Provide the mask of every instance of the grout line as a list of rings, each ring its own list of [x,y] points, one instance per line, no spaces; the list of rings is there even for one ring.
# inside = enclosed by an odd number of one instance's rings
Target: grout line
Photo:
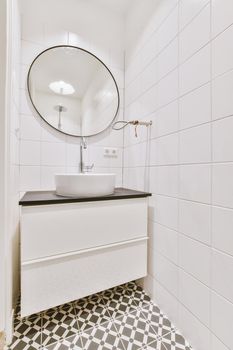
[[[154,59],[158,58],[158,56],[162,54],[164,50],[166,50],[169,45],[170,45],[172,41],[176,39],[176,37],[186,29],[200,14],[209,4],[210,2],[208,1],[198,12],[195,16],[191,18],[191,19],[182,29],[178,28],[178,31],[175,37],[171,39],[167,45],[163,47],[163,49],[157,53],[147,65],[138,73],[136,75],[130,82],[126,87],[127,88],[147,67],[147,66],[151,64]],[[180,5],[180,2],[177,2],[177,3],[171,10],[165,18],[158,27],[158,28],[155,29],[143,44],[142,44],[140,50],[139,48],[137,53],[133,56],[136,58],[140,53],[140,51],[144,49],[145,45],[147,45],[149,41],[153,36],[154,35],[158,32],[162,25],[172,13],[175,9],[176,7]],[[199,50],[192,54],[188,59],[190,58],[197,53],[200,49]],[[213,40],[213,38],[210,38],[210,40]],[[179,13],[178,16],[179,18]],[[202,47],[203,48],[205,45]]]
[[[214,165],[212,166],[225,165],[233,165],[233,161],[232,160],[228,160],[226,161],[217,161],[213,162],[209,161],[198,162],[180,163],[176,163],[158,164],[153,164],[149,166],[150,168],[169,167],[176,167],[181,166],[185,167],[192,166],[199,166],[197,165],[203,166]],[[124,167],[130,169],[138,168],[142,168],[145,166],[143,165],[128,166],[130,165]],[[24,165],[27,166],[32,166],[30,165]],[[31,165],[34,166],[36,165]],[[104,167],[103,165],[102,167]]]
[[[209,206],[211,206],[211,203],[203,202],[191,199],[189,199],[181,197],[176,197],[169,195],[158,193],[152,193],[152,197],[155,196],[155,197],[157,196],[162,197],[169,198],[173,200],[180,200],[193,203],[195,204],[199,204]],[[229,210],[232,211],[233,209],[232,207],[229,207],[217,204],[213,204],[212,206],[216,208]]]
[[[206,7],[210,5],[210,0],[208,0],[204,6],[202,6],[202,8],[198,11],[194,17],[192,17],[192,19],[181,28],[179,33],[181,33],[195,20],[201,13]]]
[[[215,334],[214,335],[227,349],[232,350],[224,343],[223,343],[222,339],[219,338],[216,334],[212,333],[212,332],[211,328],[207,326],[203,323],[202,322],[199,318],[182,303],[175,295],[171,293],[163,283],[155,278],[155,276],[151,275],[152,279],[157,283],[163,287],[168,293],[170,295],[174,298],[175,298],[177,302],[181,304],[194,318],[200,322],[203,326],[209,330],[211,334]],[[225,299],[224,296],[223,299]],[[218,294],[217,292],[216,294]]]
[[[192,240],[197,243],[202,244],[208,248],[211,248],[210,244],[208,244],[189,235],[177,229],[172,228],[157,221],[150,220],[151,222],[163,227],[164,228],[168,229],[177,233],[188,239]],[[216,250],[222,252],[222,251],[218,250],[220,249],[214,248]],[[227,255],[230,255],[226,253],[224,253]]]

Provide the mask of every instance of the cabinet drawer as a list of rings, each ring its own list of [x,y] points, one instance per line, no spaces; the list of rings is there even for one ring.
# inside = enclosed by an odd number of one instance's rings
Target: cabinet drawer
[[[125,241],[147,236],[147,198],[136,199],[105,201],[80,203],[62,204],[26,207],[22,207],[21,218],[21,261],[28,261],[49,256],[111,244],[118,242]]]
[[[27,262],[21,265],[21,309],[22,317],[89,295],[129,281],[144,277],[147,273],[147,239],[141,239],[130,243],[120,243],[110,247],[103,247],[93,251],[77,253],[70,256],[55,257],[50,259],[41,259],[40,261],[32,263]]]

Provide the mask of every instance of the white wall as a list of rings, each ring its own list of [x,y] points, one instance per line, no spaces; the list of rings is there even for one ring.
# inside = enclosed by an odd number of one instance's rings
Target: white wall
[[[1,227],[0,239],[1,249],[1,281],[0,304],[0,329],[6,331],[7,340],[10,342],[12,322],[12,314],[15,302],[18,295],[19,283],[18,263],[19,257],[18,249],[19,243],[19,209],[18,205],[19,195],[19,140],[18,136],[19,122],[19,65],[20,43],[20,19],[18,7],[16,1],[1,1],[1,104],[1,116],[0,120],[1,126],[1,150],[0,154],[1,164],[0,168],[1,194],[1,203],[0,205],[1,213],[0,217]]]
[[[0,200],[0,263],[0,283],[2,287],[0,289],[0,331],[3,331],[5,328],[5,306],[6,284],[6,267],[5,254],[6,226],[5,209],[6,193],[5,189],[6,173],[5,169],[6,161],[5,146],[6,142],[5,123],[6,125],[5,112],[6,107],[5,105],[6,69],[5,71],[6,64],[6,44],[7,40],[6,19],[6,2],[2,1],[0,4],[0,40],[1,44],[0,55],[0,60],[2,63],[0,67],[0,103],[1,107],[0,122],[1,127],[0,130],[0,188],[1,195]]]
[[[19,267],[19,253],[18,249],[19,239],[19,208],[18,204],[19,198],[19,127],[20,123],[19,114],[20,107],[19,96],[20,66],[19,64],[20,60],[20,17],[19,8],[16,1],[13,0],[8,3],[10,13],[11,10],[11,21],[9,25],[11,26],[11,33],[9,33],[9,41],[11,40],[9,51],[8,54],[11,55],[9,62],[9,69],[8,76],[9,80],[8,113],[10,131],[9,148],[10,165],[9,174],[9,186],[10,192],[9,194],[10,198],[9,209],[10,251],[12,255],[13,275],[12,283],[13,285],[13,298],[14,302],[18,295],[19,281],[19,275],[18,271]]]
[[[26,89],[26,75],[30,64],[37,54],[48,47],[60,44],[69,44],[81,47],[90,51],[98,56],[109,67],[116,79],[121,92],[121,102],[119,118],[123,118],[124,61],[124,51],[122,42],[124,26],[122,18],[118,15],[82,0],[64,0],[58,2],[54,0],[21,0],[22,10],[22,40],[21,75],[20,140],[20,188],[22,192],[29,190],[54,189],[54,173],[61,172],[78,172],[79,160],[79,145],[80,139],[62,135],[49,127],[36,115],[28,101]],[[95,163],[94,172],[115,172],[117,176],[117,186],[122,185],[122,165],[123,133],[108,130],[102,134],[88,140],[88,145],[87,163]],[[104,147],[115,147],[119,149],[117,158],[104,158]]]
[[[144,8],[139,4],[131,13],[127,23],[128,40],[126,54],[126,102],[125,118],[153,120],[148,148],[147,137],[145,130],[137,129],[140,134],[138,139],[133,138],[133,128],[125,130],[124,168],[124,185],[134,188],[143,189],[148,187],[153,194],[150,205],[149,275],[145,282],[146,288],[162,308],[170,317],[197,350],[222,350],[233,349],[233,182],[233,99],[231,94],[233,86],[233,0],[161,0],[147,3],[151,10],[144,14],[142,24],[139,17]],[[134,36],[134,23],[140,30],[140,35]]]

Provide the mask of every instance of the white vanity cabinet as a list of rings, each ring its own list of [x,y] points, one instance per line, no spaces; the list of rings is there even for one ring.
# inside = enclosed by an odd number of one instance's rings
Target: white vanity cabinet
[[[121,197],[107,200],[102,199],[93,201],[86,200],[81,202],[68,200],[46,201],[27,200],[27,196],[20,202],[21,206],[21,313],[22,317],[101,291],[120,284],[146,276],[147,272],[147,226],[148,194],[137,196],[133,196],[132,192],[139,193],[131,190],[132,196]]]

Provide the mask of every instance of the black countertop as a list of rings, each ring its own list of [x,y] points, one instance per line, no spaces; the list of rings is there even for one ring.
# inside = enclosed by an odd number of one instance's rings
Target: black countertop
[[[147,197],[151,196],[151,193],[144,192],[123,188],[116,188],[113,194],[105,196],[93,197],[66,197],[57,195],[55,191],[30,191],[25,193],[25,194],[19,202],[19,205],[26,206],[41,205],[58,204],[67,203],[84,202],[97,201],[116,200],[123,199],[140,198]]]

